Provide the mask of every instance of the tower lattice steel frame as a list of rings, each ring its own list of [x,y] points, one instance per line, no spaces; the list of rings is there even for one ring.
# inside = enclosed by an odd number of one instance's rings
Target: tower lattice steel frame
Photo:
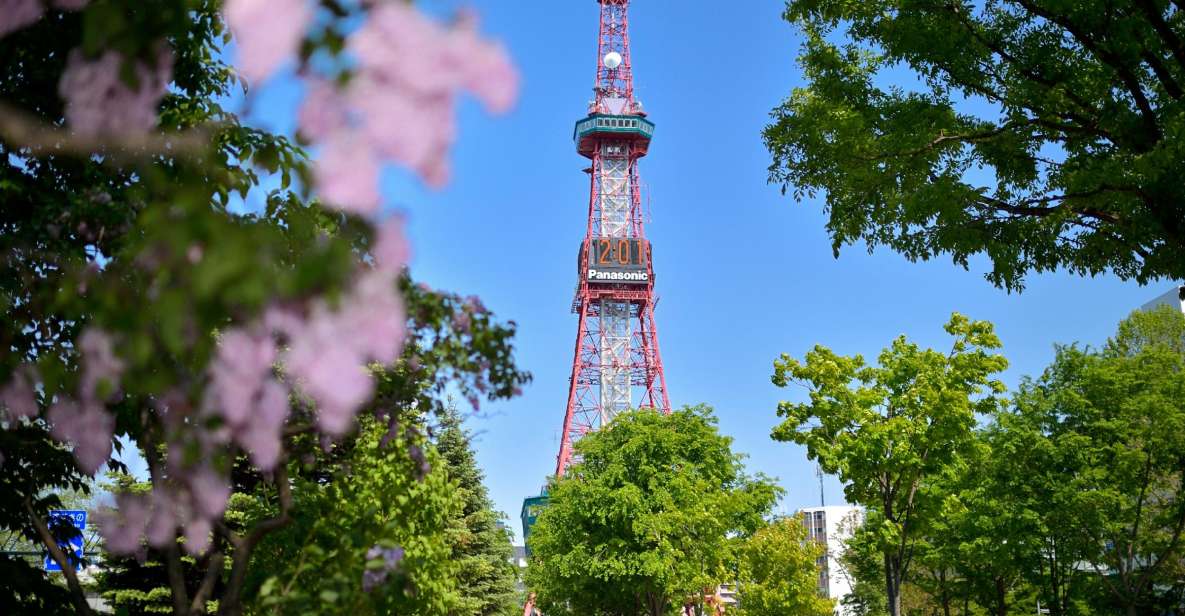
[[[579,318],[560,447],[556,458],[555,477],[561,477],[574,458],[573,444],[581,437],[610,423],[616,415],[631,408],[648,407],[671,413],[654,316],[655,301],[652,253],[646,234],[637,161],[647,154],[654,128],[634,96],[628,13],[629,0],[597,0],[600,10],[595,95],[586,117],[575,123],[574,138],[579,153],[589,159],[590,192],[586,233],[578,254],[579,281],[571,309]],[[524,504],[524,539],[529,534],[528,509],[546,496],[529,498]],[[533,594],[524,607],[524,616],[535,615]]]
[[[578,258],[579,281],[572,308],[579,318],[562,438],[556,464],[557,478],[572,460],[574,442],[585,434],[608,424],[616,415],[631,408],[650,407],[669,413],[670,409],[654,317],[654,276],[650,245],[645,236],[645,224],[637,161],[646,155],[654,127],[634,97],[627,0],[599,0],[600,10],[596,79],[588,117],[578,121],[573,135],[580,154],[590,159],[590,193],[586,233]]]

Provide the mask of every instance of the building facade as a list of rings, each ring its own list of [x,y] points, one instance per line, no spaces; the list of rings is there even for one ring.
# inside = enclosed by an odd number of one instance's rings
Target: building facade
[[[846,541],[863,521],[863,511],[857,507],[845,505],[805,508],[799,511],[799,516],[807,532],[808,538],[825,545],[825,554],[818,559],[819,571],[819,590],[821,594],[835,600],[835,615],[844,616],[848,613],[842,604],[843,599],[851,590],[852,580],[840,560],[846,548]]]
[[[1185,285],[1181,285],[1173,288],[1164,294],[1141,306],[1141,310],[1148,310],[1163,305],[1167,305],[1175,307],[1185,313]]]

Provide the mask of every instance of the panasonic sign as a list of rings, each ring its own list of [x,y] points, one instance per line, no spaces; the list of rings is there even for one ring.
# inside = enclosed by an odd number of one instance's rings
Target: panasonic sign
[[[608,271],[589,268],[587,271],[587,280],[590,282],[600,282],[617,283],[636,284],[649,282],[649,273],[645,271]]]

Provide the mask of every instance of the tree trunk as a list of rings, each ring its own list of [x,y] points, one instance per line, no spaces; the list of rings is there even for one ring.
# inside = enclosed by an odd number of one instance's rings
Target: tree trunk
[[[899,557],[887,554],[884,557],[887,606],[889,616],[900,616],[901,610],[900,586],[901,584],[900,567],[901,563]]]
[[[997,600],[997,616],[1007,616],[1008,609],[1007,600],[1007,588],[1004,579],[998,577],[995,581]]]
[[[941,596],[943,615],[946,616],[951,616],[951,603],[949,589],[947,583],[946,569],[943,569],[940,573],[940,578]]]

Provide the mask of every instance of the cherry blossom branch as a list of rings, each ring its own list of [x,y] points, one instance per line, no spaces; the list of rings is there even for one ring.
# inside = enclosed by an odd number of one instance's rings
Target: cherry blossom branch
[[[35,511],[29,498],[26,496],[24,503],[27,513],[41,540],[55,562],[59,565],[66,580],[72,599],[79,614],[89,615],[93,614],[78,580],[73,564],[60,547],[47,525]]]
[[[227,537],[234,547],[234,554],[231,574],[219,606],[219,615],[236,615],[241,613],[240,595],[245,579],[248,564],[254,549],[266,535],[291,523],[292,494],[285,464],[281,462],[275,470],[274,482],[277,486],[280,511],[278,516],[259,522],[246,537],[237,536],[232,533],[227,533]]]
[[[69,131],[44,124],[32,116],[8,104],[0,102],[0,141],[35,151],[48,149],[51,153],[90,156],[98,152],[115,159],[130,159],[151,157],[156,155],[173,156],[180,154],[195,154],[203,152],[210,144],[209,128],[195,129],[181,133],[165,133],[155,132],[92,136]]]

